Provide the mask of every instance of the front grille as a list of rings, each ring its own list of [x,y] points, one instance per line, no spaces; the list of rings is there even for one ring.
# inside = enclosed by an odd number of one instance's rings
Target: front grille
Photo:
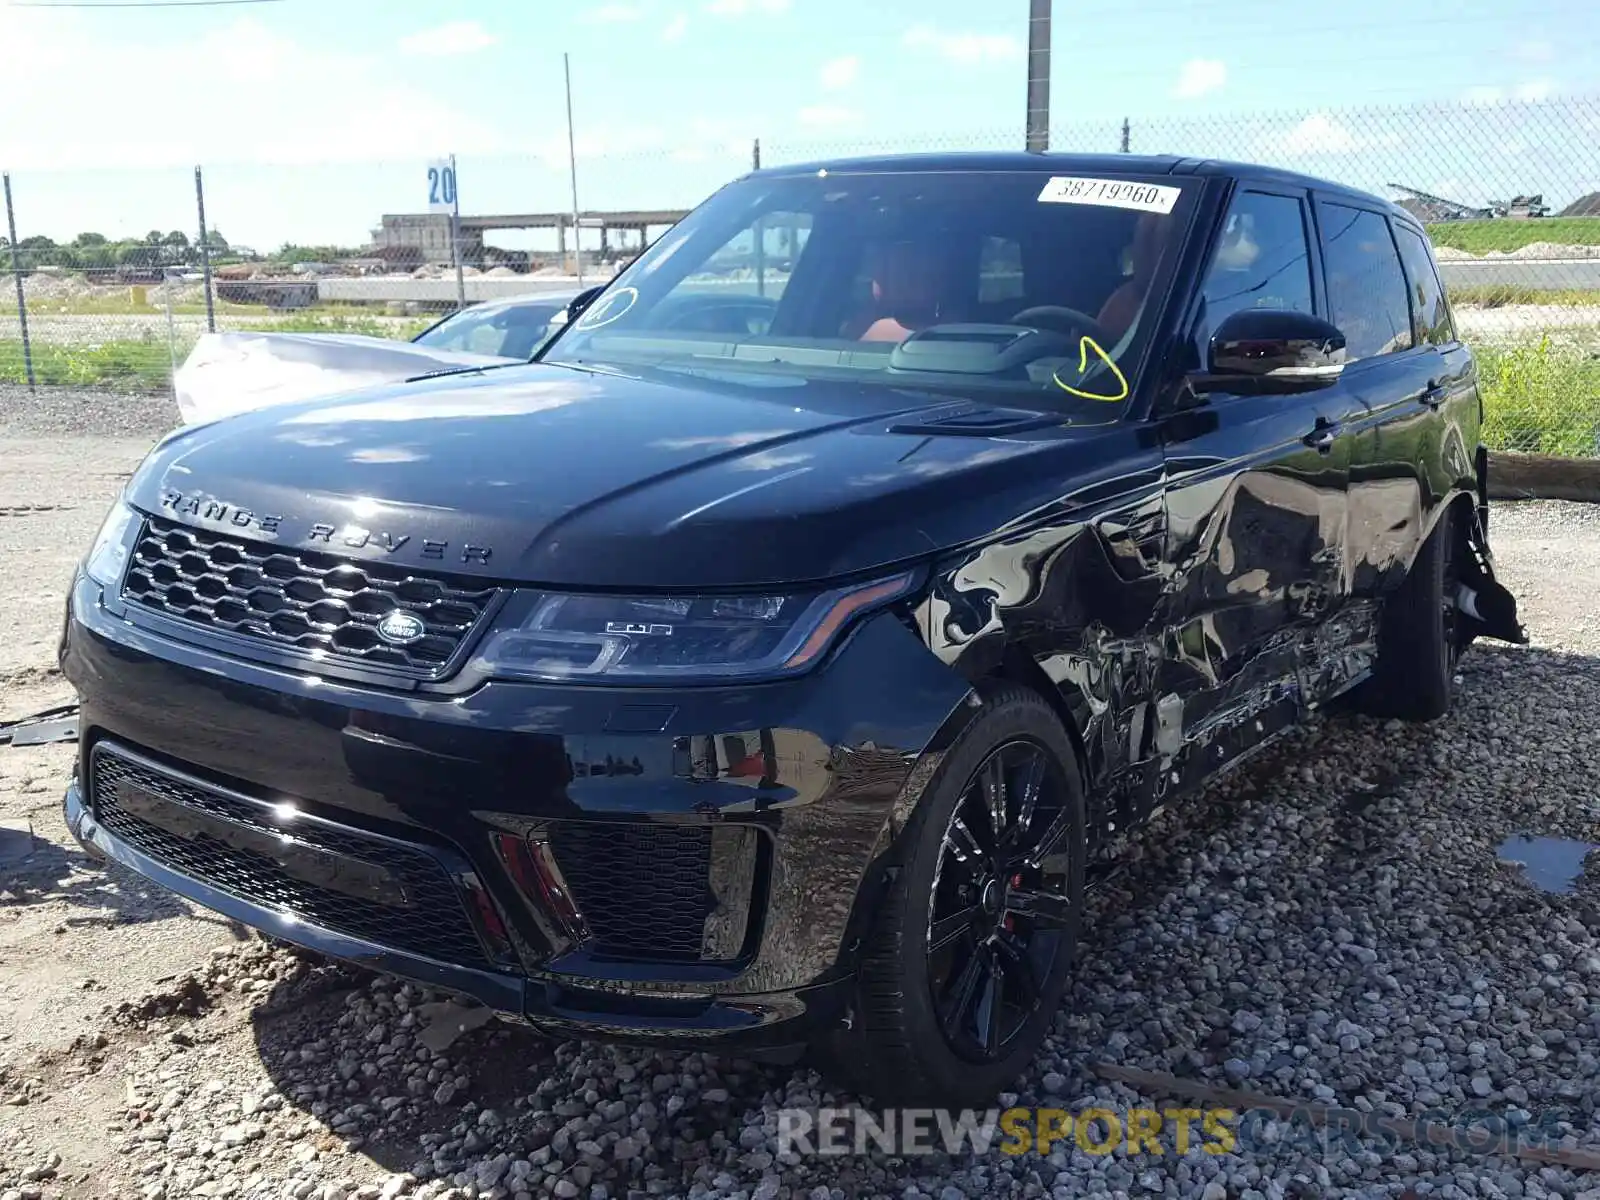
[[[708,827],[656,826],[603,822],[555,822],[549,829],[550,848],[599,950],[648,957],[702,957],[707,919],[717,904],[710,885],[711,831]]]
[[[123,586],[123,596],[139,606],[162,615],[277,647],[428,677],[443,673],[489,609],[497,591],[464,578],[415,574],[393,565],[350,561],[328,553],[280,548],[150,517],[140,532]],[[404,646],[390,645],[378,635],[378,622],[398,609],[423,620],[422,638]]]
[[[198,785],[101,743],[91,756],[91,804],[95,817],[109,833],[179,873],[241,899],[347,935],[445,962],[481,967],[487,964],[486,953],[468,918],[460,896],[439,860],[421,848],[301,815],[285,823],[272,817],[272,805]]]

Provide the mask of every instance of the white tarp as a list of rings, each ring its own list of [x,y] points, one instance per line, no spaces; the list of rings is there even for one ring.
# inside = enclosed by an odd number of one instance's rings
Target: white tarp
[[[335,395],[374,385],[396,382],[431,372],[463,367],[496,365],[515,361],[501,357],[446,350],[362,335],[266,333],[219,333],[203,335],[175,375],[174,388],[183,423],[201,423],[266,406]]]

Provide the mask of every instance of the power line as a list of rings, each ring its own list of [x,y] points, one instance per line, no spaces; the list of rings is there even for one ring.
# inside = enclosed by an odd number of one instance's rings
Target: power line
[[[254,4],[281,3],[285,0],[105,0],[98,2],[91,0],[11,0],[10,7],[19,8],[62,9],[131,9],[154,8],[211,7]]]

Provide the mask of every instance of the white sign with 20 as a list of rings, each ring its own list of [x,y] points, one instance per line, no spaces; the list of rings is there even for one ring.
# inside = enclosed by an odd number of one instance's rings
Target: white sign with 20
[[[452,159],[433,160],[427,166],[428,188],[428,211],[435,213],[450,213],[456,210],[457,198],[456,170]]]

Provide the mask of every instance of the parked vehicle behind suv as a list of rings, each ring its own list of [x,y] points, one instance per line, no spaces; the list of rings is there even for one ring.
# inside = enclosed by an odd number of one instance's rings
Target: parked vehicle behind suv
[[[466,994],[550,1031],[794,1057],[808,1046],[834,1073],[883,1100],[980,1101],[1007,1086],[1038,1047],[1069,986],[1087,886],[1125,833],[1340,695],[1374,712],[1428,720],[1449,708],[1456,656],[1478,635],[1524,640],[1487,548],[1480,395],[1422,231],[1402,209],[1344,187],[1260,168],[1171,158],[989,155],[876,159],[760,171],[722,189],[603,289],[584,294],[542,359],[251,413],[172,435],[152,452],[108,517],[74,584],[60,658],[82,698],[82,752],[65,811],[82,842],[183,895],[283,938]]]

